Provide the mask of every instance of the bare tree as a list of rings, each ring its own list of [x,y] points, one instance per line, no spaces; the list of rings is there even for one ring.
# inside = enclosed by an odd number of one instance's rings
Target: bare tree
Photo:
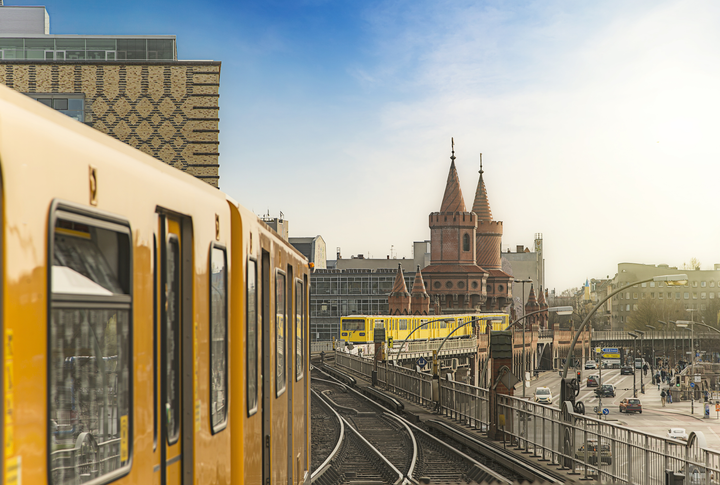
[[[641,300],[637,305],[637,309],[633,309],[626,322],[625,327],[626,330],[646,330],[646,325],[651,325],[656,326],[658,320],[664,321],[684,319],[686,314],[684,306],[681,301],[673,299],[662,299],[664,300],[646,298]]]

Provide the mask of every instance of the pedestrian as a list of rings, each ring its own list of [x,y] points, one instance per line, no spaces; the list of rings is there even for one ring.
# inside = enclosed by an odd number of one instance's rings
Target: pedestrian
[[[661,401],[662,407],[665,407],[666,401],[666,393],[664,389],[663,389],[661,393]]]
[[[661,384],[659,375],[655,377],[657,378],[656,379],[658,390],[660,390],[660,386]]]
[[[704,402],[708,403],[708,392],[706,389],[704,392]]]
[[[672,403],[672,396],[671,389],[668,389],[667,396],[667,404]]]

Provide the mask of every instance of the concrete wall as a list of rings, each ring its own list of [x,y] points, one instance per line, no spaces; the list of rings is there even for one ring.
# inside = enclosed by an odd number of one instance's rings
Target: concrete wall
[[[17,34],[24,35],[38,35],[49,34],[49,17],[45,8],[41,6],[22,7],[12,6],[2,6],[0,9],[0,35],[13,35]]]

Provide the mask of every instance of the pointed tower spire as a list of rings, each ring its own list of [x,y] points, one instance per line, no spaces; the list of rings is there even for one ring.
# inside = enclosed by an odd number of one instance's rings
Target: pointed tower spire
[[[451,137],[451,149],[452,147],[451,164],[450,169],[442,202],[440,212],[466,212],[466,208],[460,186],[459,179],[455,165],[454,145],[454,141]]]
[[[416,314],[427,315],[429,312],[430,300],[425,288],[421,270],[419,264],[417,266],[415,277],[412,288],[411,301],[411,313]]]
[[[492,215],[483,178],[482,159],[482,153],[480,153],[480,169],[479,171],[480,175],[472,208],[472,212],[476,214],[479,221],[481,220],[492,221]]]
[[[395,281],[391,292],[388,298],[389,310],[389,314],[410,314],[410,302],[411,298],[406,286],[401,263],[399,263]]]

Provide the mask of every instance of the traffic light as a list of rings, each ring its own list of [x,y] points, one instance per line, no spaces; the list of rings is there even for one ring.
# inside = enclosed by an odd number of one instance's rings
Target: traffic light
[[[394,340],[392,336],[389,336],[388,339],[388,346],[391,350],[393,347]]]
[[[679,376],[675,376],[675,379],[676,387],[680,387],[680,383],[681,377]]]
[[[577,379],[578,383],[581,383],[582,380],[581,375],[581,371],[577,371]]]

